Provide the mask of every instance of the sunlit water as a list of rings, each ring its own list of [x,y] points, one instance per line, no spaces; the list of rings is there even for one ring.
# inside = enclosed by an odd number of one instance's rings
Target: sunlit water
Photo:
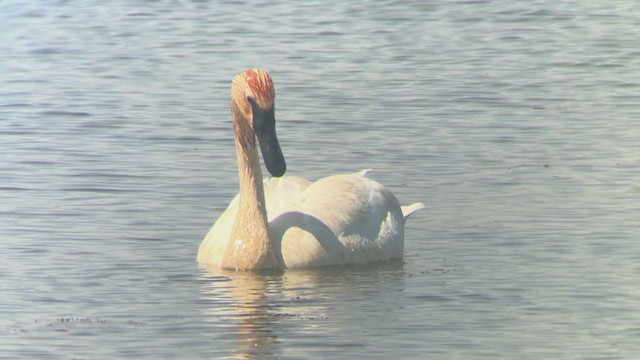
[[[463,358],[636,358],[640,352],[640,49],[640,6],[637,1],[399,2],[249,2],[244,4],[192,1],[8,1],[0,2],[0,358],[112,358]],[[240,70],[254,65],[269,69],[276,84],[278,131],[290,172],[314,179],[338,172],[373,168],[372,176],[390,187],[403,204],[422,200],[429,207],[408,221],[404,262],[370,266],[260,274],[223,272],[198,268],[194,258],[201,238],[237,191],[228,95],[231,78]]]

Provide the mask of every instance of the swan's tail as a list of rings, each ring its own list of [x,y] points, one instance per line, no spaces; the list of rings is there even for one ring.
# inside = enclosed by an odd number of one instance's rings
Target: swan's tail
[[[362,178],[366,176],[367,174],[368,173],[372,171],[372,169],[364,169],[356,173],[355,174],[357,178]]]
[[[420,202],[417,202],[410,205],[403,206],[401,207],[404,219],[406,220],[407,218],[415,212],[424,208],[426,208],[424,204]]]

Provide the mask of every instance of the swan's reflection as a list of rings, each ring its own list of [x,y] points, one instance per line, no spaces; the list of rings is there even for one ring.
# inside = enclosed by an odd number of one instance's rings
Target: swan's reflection
[[[269,278],[277,278],[277,274],[268,274],[245,272],[236,272],[213,269],[206,269],[204,274],[210,281],[203,290],[209,305],[205,310],[207,317],[219,325],[228,326],[227,334],[236,340],[235,353],[239,358],[246,359],[269,357],[276,357],[277,348],[274,344],[277,340],[273,332],[272,325],[268,309],[269,303],[267,296],[269,283],[274,281]]]
[[[323,332],[331,332],[336,319],[330,320],[329,311],[340,305],[338,298],[344,299],[358,287],[370,285],[378,289],[385,284],[397,286],[399,281],[393,281],[389,276],[397,280],[403,278],[401,261],[362,267],[344,268],[264,272],[239,272],[208,268],[203,268],[202,275],[204,279],[202,291],[206,305],[205,311],[206,319],[219,327],[225,328],[225,337],[235,343],[234,354],[235,358],[250,359],[276,358],[291,354],[294,349],[288,348],[286,355],[277,334],[288,333],[280,327],[287,328],[291,320],[302,320],[295,323],[295,334],[303,336],[324,336]],[[317,326],[322,323],[331,322],[333,326]]]

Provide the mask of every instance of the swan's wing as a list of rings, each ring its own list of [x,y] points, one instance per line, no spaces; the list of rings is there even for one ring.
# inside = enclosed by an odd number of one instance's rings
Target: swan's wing
[[[352,174],[330,176],[311,184],[300,196],[296,205],[292,207],[292,212],[299,213],[298,217],[282,222],[297,230],[285,230],[282,239],[282,252],[286,265],[291,268],[291,259],[298,259],[294,266],[324,265],[344,263],[361,263],[401,257],[403,249],[404,221],[401,208],[397,200],[384,186],[373,180],[364,177],[364,172]]]

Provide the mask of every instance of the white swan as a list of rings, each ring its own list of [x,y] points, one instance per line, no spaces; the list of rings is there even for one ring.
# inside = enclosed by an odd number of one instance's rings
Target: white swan
[[[312,183],[305,179],[293,176],[282,177],[287,168],[275,133],[274,101],[275,93],[270,75],[261,69],[251,69],[240,73],[232,80],[231,103],[233,116],[240,191],[210,230],[199,247],[197,259],[200,263],[229,269],[246,270],[273,268],[299,268],[379,261],[403,257],[405,219],[411,214],[425,206],[421,202],[401,207],[393,194],[381,184],[366,177],[366,170],[357,173],[330,176]],[[275,177],[263,182],[257,148],[259,144],[267,170]]]

